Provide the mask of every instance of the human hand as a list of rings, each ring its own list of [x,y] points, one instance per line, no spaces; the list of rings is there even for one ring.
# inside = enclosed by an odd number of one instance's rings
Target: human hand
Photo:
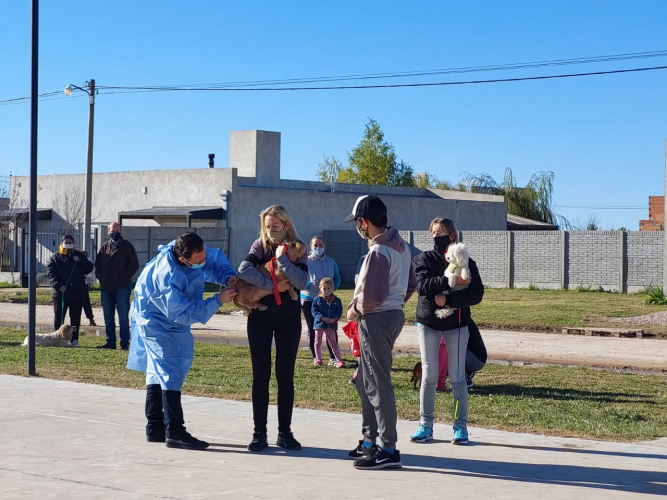
[[[322,317],[320,318],[322,322],[329,323],[330,318],[326,317]]]
[[[446,302],[446,296],[442,294],[437,294],[435,297],[435,302],[438,306],[442,307],[445,306]]]
[[[346,318],[351,321],[356,319],[358,316],[352,307],[347,310]]]
[[[276,249],[276,258],[278,258],[287,253],[287,246],[283,244],[281,245],[279,245]]]
[[[226,303],[232,301],[235,296],[236,296],[238,292],[237,292],[236,288],[232,287],[228,287],[223,290],[219,293],[219,298],[221,303]]]
[[[327,322],[330,324],[333,324],[337,322],[337,319],[335,318],[329,318]]]
[[[227,287],[235,287],[239,280],[238,276],[231,276],[227,281]]]
[[[467,279],[463,279],[461,275],[457,275],[456,278],[456,285],[459,286],[466,286],[470,283],[471,279],[470,277]]]
[[[65,292],[67,288],[67,287],[63,285],[64,286],[60,286],[59,290],[61,293],[65,293]]]
[[[289,282],[286,280],[282,280],[277,283],[278,289],[279,292],[283,292],[287,291],[290,287],[291,286]]]
[[[75,256],[74,254],[73,259],[75,262],[79,262],[79,258],[76,254]]]

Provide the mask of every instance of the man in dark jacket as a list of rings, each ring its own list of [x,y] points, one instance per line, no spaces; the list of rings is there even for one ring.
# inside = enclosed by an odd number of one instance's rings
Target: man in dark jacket
[[[108,227],[110,240],[102,245],[95,261],[96,276],[100,284],[102,304],[106,330],[106,343],[98,348],[109,349],[116,349],[116,336],[115,313],[117,308],[118,313],[120,332],[120,345],[122,350],[128,350],[130,341],[129,314],[132,278],[137,271],[139,266],[136,250],[130,242],[122,238],[120,224],[113,222]]]
[[[82,253],[76,250],[73,235],[65,234],[62,238],[58,253],[53,254],[47,266],[47,274],[52,286],[51,294],[54,307],[54,327],[57,331],[64,322],[64,317],[69,309],[70,322],[72,329],[72,335],[71,346],[78,346],[78,335],[85,291],[85,275],[93,272],[93,266]]]

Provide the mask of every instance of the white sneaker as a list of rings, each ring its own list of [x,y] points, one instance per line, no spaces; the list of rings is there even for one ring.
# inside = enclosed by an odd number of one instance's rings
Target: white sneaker
[[[70,346],[73,347],[78,347],[79,345],[79,344],[78,340],[71,340],[70,342]]]
[[[329,366],[335,366],[337,362],[336,359],[330,359],[328,365]]]

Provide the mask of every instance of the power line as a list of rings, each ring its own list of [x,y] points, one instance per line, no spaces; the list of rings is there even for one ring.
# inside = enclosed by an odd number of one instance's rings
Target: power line
[[[244,87],[262,85],[278,85],[302,83],[314,83],[318,82],[397,78],[420,76],[432,76],[436,75],[522,69],[565,65],[597,63],[624,60],[640,59],[667,56],[667,50],[623,54],[600,56],[594,56],[572,59],[565,59],[498,65],[493,65],[427,70],[365,74],[334,76],[308,77],[289,79],[280,79],[217,83],[168,85],[164,86],[149,86],[153,88],[202,87]]]
[[[304,87],[252,87],[248,88],[240,87],[138,87],[102,86],[100,93],[111,94],[141,92],[188,91],[293,91],[316,90],[340,90],[363,89],[398,88],[424,87],[447,86],[494,83],[529,81],[570,78],[639,72],[643,72],[667,69],[666,65],[656,67],[650,67],[630,69],[568,74],[524,77],[483,80],[478,80],[447,82],[392,84],[378,85],[338,86]],[[112,92],[103,92],[104,89],[112,89]]]

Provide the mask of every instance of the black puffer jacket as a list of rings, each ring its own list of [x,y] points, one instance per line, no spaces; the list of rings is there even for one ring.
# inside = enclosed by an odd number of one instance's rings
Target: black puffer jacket
[[[434,313],[439,307],[435,302],[435,295],[451,290],[444,274],[448,264],[440,252],[436,250],[430,250],[417,255],[413,260],[413,264],[418,283],[417,287],[418,299],[416,314],[417,322],[439,331],[451,330],[459,327],[459,313],[457,312],[444,319],[437,318]],[[469,259],[469,266],[471,274],[471,281],[467,288],[451,292],[447,295],[446,302],[447,306],[461,310],[461,321],[460,326],[467,326],[470,320],[470,307],[481,302],[484,294],[484,287],[477,266],[473,259]]]
[[[93,265],[80,251],[74,251],[73,253],[66,255],[58,253],[53,254],[47,266],[47,274],[52,286],[51,294],[52,298],[61,300],[61,293],[59,290],[61,286],[66,286],[65,298],[69,300],[82,300],[85,292],[85,275],[93,272]],[[74,256],[78,257],[78,262],[74,260]]]

